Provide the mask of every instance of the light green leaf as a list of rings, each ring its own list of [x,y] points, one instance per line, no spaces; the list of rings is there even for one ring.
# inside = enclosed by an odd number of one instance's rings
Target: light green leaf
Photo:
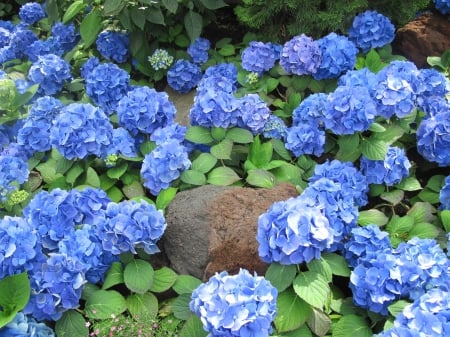
[[[162,190],[161,190],[156,199],[156,200],[155,204],[157,209],[163,210],[169,205],[176,195],[178,189],[173,187],[169,187],[169,188]]]
[[[86,171],[86,177],[85,184],[94,187],[100,187],[100,181],[99,177],[97,173],[92,167],[88,167]]]
[[[105,290],[114,286],[120,284],[124,283],[123,272],[123,268],[122,263],[118,262],[113,262],[106,274],[106,276],[101,289]]]
[[[253,163],[256,167],[261,168],[268,164],[272,160],[273,151],[272,142],[267,142],[261,143],[260,139],[259,137],[255,137],[253,142],[250,147],[248,159]]]
[[[124,196],[121,190],[116,186],[112,186],[106,191],[108,195],[108,196],[112,201],[117,202],[121,201],[124,197]]]
[[[322,308],[325,304],[328,298],[330,292],[330,288],[328,283],[324,276],[316,272],[310,271],[301,272],[294,280],[293,286],[295,293],[306,302],[312,306],[316,308]]]
[[[111,318],[111,315],[118,315],[122,313],[127,309],[126,302],[125,298],[118,292],[114,290],[99,290],[92,293],[88,298],[85,305],[85,313],[88,318],[93,319],[107,319]]]
[[[33,84],[25,90],[25,92],[16,96],[11,104],[15,107],[20,107],[24,105],[29,102],[31,98],[33,98],[39,87],[39,84]]]
[[[426,202],[415,202],[412,208],[408,210],[407,214],[413,216],[415,220],[415,223],[424,222],[433,223],[436,217],[435,216],[436,210],[430,203]]]
[[[235,54],[235,47],[231,44],[225,44],[227,45],[223,45],[218,51],[219,55],[224,56],[224,57],[231,56]]]
[[[207,184],[208,183],[213,185],[226,186],[230,185],[241,179],[237,174],[235,171],[228,167],[218,167],[214,169],[208,174],[207,180]]]
[[[151,293],[148,292],[143,294],[133,294],[128,296],[126,300],[127,308],[131,315],[136,319],[146,319],[151,320],[155,318],[158,312],[158,301],[156,297]]]
[[[276,263],[271,263],[265,273],[265,278],[275,287],[276,287],[279,292],[281,292],[288,288],[292,283],[297,273],[297,269],[295,265],[283,265]]]
[[[279,81],[277,79],[273,78],[268,78],[265,83],[265,87],[266,91],[264,92],[269,93],[276,89],[279,83]]]
[[[203,328],[203,324],[198,316],[191,314],[184,324],[179,334],[179,337],[205,337],[209,334]]]
[[[63,24],[67,24],[69,22],[79,13],[83,10],[84,10],[85,6],[83,0],[76,0],[67,8],[64,14],[62,21]]]
[[[392,205],[396,205],[400,203],[403,200],[404,196],[404,192],[401,190],[396,189],[391,191],[382,193],[380,196],[380,198],[392,204]]]
[[[332,271],[329,265],[325,260],[321,258],[322,259],[314,259],[308,263],[307,264],[308,270],[313,271],[321,275],[325,278],[327,282],[331,283],[332,279]]]
[[[372,337],[373,334],[366,321],[363,317],[358,316],[354,315],[345,315],[334,325],[332,333],[332,337],[347,337],[351,336],[366,337]]]
[[[289,182],[295,185],[300,185],[302,181],[301,180],[302,170],[297,166],[289,163],[285,163],[285,164],[275,169],[271,170],[275,177],[278,182]]]
[[[345,258],[341,255],[340,255],[333,253],[323,253],[322,255],[322,259],[326,261],[331,268],[332,274],[345,277],[349,277],[351,272],[348,266],[348,264]]]
[[[151,285],[150,291],[158,293],[163,292],[168,290],[173,286],[177,279],[178,275],[171,269],[167,267],[163,267],[155,271],[153,282],[152,287]]]
[[[358,222],[361,226],[365,226],[370,224],[374,224],[380,226],[384,226],[388,221],[389,220],[387,216],[382,212],[376,209],[370,209],[368,210],[360,211],[359,213]]]
[[[418,197],[424,202],[426,202],[432,204],[439,204],[440,202],[440,193],[438,192],[432,191],[431,189],[425,188],[418,193]]]
[[[187,130],[185,135],[185,139],[191,142],[198,144],[209,144],[214,141],[213,136],[212,138],[210,129],[200,126],[190,126]]]
[[[313,309],[312,313],[309,317],[307,321],[308,326],[315,335],[320,336],[325,336],[325,334],[329,331],[331,324],[331,319],[323,312],[321,310]]]
[[[190,294],[184,293],[186,294],[182,294],[175,298],[171,305],[173,310],[174,316],[179,319],[184,320],[188,319],[192,314],[192,313],[189,307],[189,304],[191,300],[191,294]]]
[[[430,239],[436,238],[439,234],[439,229],[434,225],[430,223],[422,222],[418,223],[416,223],[412,228],[409,233],[409,238],[417,237],[420,238],[425,239],[432,238]]]
[[[224,139],[227,131],[225,128],[217,127],[212,127],[211,130],[211,135],[216,141],[220,141]]]
[[[201,280],[190,275],[178,275],[178,276],[173,286],[173,290],[178,294],[191,294],[202,282]]]
[[[15,315],[25,307],[30,297],[31,289],[27,273],[23,271],[23,273],[7,276],[0,280],[0,306],[2,310],[0,313],[0,327],[4,326],[14,319]]]
[[[271,188],[275,186],[276,179],[274,175],[270,172],[265,170],[259,169],[253,169],[255,170],[250,170],[246,173],[248,174],[246,180],[247,183],[253,186],[265,188]]]
[[[386,130],[386,128],[380,124],[375,122],[371,124],[369,128],[370,131],[378,133],[383,132],[387,131]]]
[[[93,9],[90,13],[86,15],[80,25],[80,34],[82,39],[84,43],[84,47],[85,49],[89,48],[96,39],[102,27],[101,22],[102,20],[101,15],[98,9]]]
[[[378,53],[373,49],[371,49],[366,55],[365,64],[368,69],[374,73],[376,73],[380,70],[382,69],[383,65],[380,57]]]
[[[391,315],[395,317],[397,316],[397,314],[401,313],[406,306],[410,304],[411,303],[405,300],[398,300],[388,306],[388,310]]]
[[[107,169],[106,173],[109,178],[114,179],[119,179],[123,174],[127,172],[128,168],[128,163],[124,162],[121,163],[111,168]]]
[[[125,196],[129,199],[145,196],[145,192],[143,187],[141,183],[138,181],[134,181],[130,184],[126,185],[122,187],[122,190]]]
[[[232,128],[227,131],[225,137],[235,143],[243,144],[247,144],[253,142],[253,134],[248,130],[240,128],[234,127],[236,128]]]
[[[69,310],[64,312],[61,318],[56,321],[55,327],[55,331],[58,337],[73,337],[71,336],[87,337],[89,334],[89,330],[83,317],[78,311],[74,310]]]
[[[393,215],[389,222],[387,223],[386,227],[386,231],[393,235],[404,237],[412,228],[414,225],[414,218],[411,216],[406,215],[401,217],[397,215]]]
[[[450,210],[442,210],[440,213],[440,217],[444,228],[446,232],[446,233],[450,233]]]
[[[186,14],[184,18],[184,23],[186,31],[192,43],[195,39],[199,37],[201,33],[203,24],[203,20],[201,15],[191,10],[186,13]]]
[[[433,175],[428,181],[426,185],[426,187],[435,192],[439,193],[441,189],[444,184],[445,176],[443,175]]]
[[[211,154],[218,159],[231,159],[231,155],[233,147],[233,143],[231,140],[227,139],[223,139],[223,140],[219,142],[219,143],[212,146],[211,145],[210,152]]]
[[[377,140],[373,138],[368,138],[370,139],[363,139],[362,143],[361,144],[361,150],[363,155],[367,158],[373,160],[384,160],[388,150],[388,144],[385,142],[381,140]]]
[[[291,161],[292,159],[292,157],[288,150],[285,147],[285,146],[284,142],[278,139],[274,138],[270,140],[270,141],[275,152],[277,154],[283,159],[287,161]]]
[[[382,132],[374,133],[372,136],[373,139],[383,141],[388,144],[391,144],[402,137],[405,132],[405,130],[399,126],[394,124],[384,125],[386,131]]]
[[[65,175],[66,179],[66,182],[70,184],[74,184],[76,180],[84,171],[84,167],[81,162],[75,162],[69,170]]]
[[[312,311],[311,306],[295,294],[295,292],[291,289],[289,289],[280,293],[279,294],[277,300],[277,309],[278,313],[274,321],[277,331],[281,333],[293,330],[298,328],[302,326],[310,315]]]
[[[218,160],[217,159],[217,158],[212,155],[208,153],[201,153],[196,159],[192,161],[192,164],[191,169],[194,170],[204,173],[206,173],[210,171],[216,164]]]
[[[151,287],[153,282],[154,272],[153,268],[150,263],[144,260],[138,259],[134,259],[126,265],[124,271],[124,281],[127,288],[134,292],[141,294],[147,292]]]
[[[414,191],[422,189],[422,188],[419,181],[414,177],[408,177],[404,179],[401,182],[396,185],[397,188],[406,191]]]
[[[181,181],[188,184],[200,186],[206,184],[206,178],[205,174],[196,170],[185,170],[187,171],[183,171],[180,177]]]

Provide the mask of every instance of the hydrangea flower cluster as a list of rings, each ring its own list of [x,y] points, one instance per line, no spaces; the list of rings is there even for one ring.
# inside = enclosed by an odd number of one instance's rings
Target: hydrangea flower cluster
[[[440,209],[443,210],[450,210],[450,175],[445,178],[444,183],[440,191],[439,199],[441,204]]]
[[[193,291],[189,305],[191,310],[200,317],[204,330],[209,332],[211,336],[253,336],[268,337],[272,330],[271,323],[275,318],[277,313],[276,302],[278,294],[277,290],[263,277],[255,275],[253,277],[246,269],[241,269],[237,275],[230,275],[226,272],[217,273],[210,278],[208,282],[202,284]]]
[[[166,126],[172,123],[174,119],[176,111],[175,107],[168,97],[167,93],[163,92],[158,92],[154,89],[146,86],[138,87],[131,90],[118,102],[117,113],[119,120],[119,124],[129,131],[134,136],[138,135],[139,133],[149,135],[157,128]]]
[[[148,57],[148,59],[152,68],[156,71],[162,69],[164,70],[170,67],[173,62],[174,58],[170,55],[168,51],[164,49],[156,49],[151,56]]]
[[[440,72],[435,69],[431,68],[429,69],[419,69],[418,72],[418,77],[417,75],[419,85],[416,91],[417,99],[416,103],[418,107],[422,107],[423,101],[430,97],[434,97],[444,99],[445,95],[449,92],[449,83],[443,73]]]
[[[450,2],[447,0],[433,0],[436,9],[440,12],[445,15],[449,13],[450,13]]]
[[[128,60],[129,52],[129,37],[128,33],[117,31],[107,30],[100,33],[97,38],[96,43],[97,49],[104,58],[110,61],[113,61],[117,63],[123,63]]]
[[[35,337],[55,337],[54,331],[48,326],[44,323],[40,323],[31,317],[27,316],[22,311],[16,314],[13,320],[4,326],[0,331],[0,337],[22,337],[26,336]]]
[[[87,78],[94,69],[95,68],[100,65],[100,61],[97,57],[93,56],[90,56],[87,61],[81,66],[80,71],[81,76],[83,79],[87,79]]]
[[[284,44],[280,56],[280,64],[285,71],[289,74],[306,75],[314,74],[317,70],[321,62],[322,57],[320,47],[318,42],[309,37],[304,34],[299,36],[295,36]]]
[[[108,115],[111,115],[116,110],[119,100],[126,95],[129,89],[129,85],[130,77],[129,73],[113,63],[107,63],[103,64],[100,64],[92,69],[90,73],[86,75],[86,93],[93,101],[97,105]]]
[[[210,48],[210,42],[208,39],[199,37],[192,44],[191,43],[187,49],[187,53],[191,56],[193,62],[198,65],[199,65],[205,64],[209,57],[208,52]]]
[[[11,60],[15,58],[21,58],[25,57],[29,50],[31,45],[38,40],[37,35],[25,25],[20,25],[19,25],[11,27],[11,28],[7,45],[0,49],[0,62],[3,63]]]
[[[371,160],[362,155],[360,162],[360,170],[366,177],[368,184],[385,184],[388,186],[392,186],[400,182],[409,175],[409,169],[411,168],[411,164],[405,153],[404,149],[393,146],[389,147],[384,160]]]
[[[150,137],[150,140],[155,141],[156,145],[160,145],[164,143],[173,139],[178,141],[179,143],[183,143],[187,128],[175,122],[164,127],[160,127],[155,130]]]
[[[31,65],[28,74],[28,79],[34,84],[39,84],[38,93],[42,95],[53,95],[60,92],[66,82],[72,79],[70,65],[65,60],[58,56],[53,54],[48,54],[44,55],[38,56],[38,60]]]
[[[247,47],[242,51],[241,60],[243,69],[244,69],[250,72],[254,72],[260,75],[269,70],[273,67],[275,63],[279,58],[279,54],[273,48],[271,43],[265,43],[258,41],[251,41]]]
[[[18,190],[21,184],[22,184],[28,180],[29,171],[27,163],[21,158],[7,155],[0,155],[0,203],[6,202],[8,198],[11,193]]]
[[[172,139],[158,145],[154,150],[145,156],[142,163],[141,172],[140,172],[144,182],[144,186],[149,189],[150,193],[154,195],[158,195],[160,191],[169,187],[172,182],[180,177],[181,173],[189,168],[191,164],[188,155],[188,149],[176,139]]]
[[[125,128],[119,127],[113,129],[112,140],[112,144],[108,147],[106,156],[120,154],[126,157],[132,158],[137,156],[136,147],[136,141],[128,131]]]
[[[238,105],[238,109],[237,113],[238,115],[237,126],[246,129],[250,131],[255,135],[260,133],[263,131],[265,124],[268,119],[270,115],[270,110],[266,103],[262,99],[259,95],[255,94],[248,94],[238,99],[237,98]]]
[[[384,16],[384,15],[372,10],[368,10],[356,16],[353,21],[348,33],[350,40],[365,53],[369,51],[370,49],[382,47],[392,42],[395,36],[395,28],[388,17]]]
[[[51,32],[52,36],[61,46],[64,52],[71,51],[80,40],[80,35],[73,23],[68,24],[64,24],[60,22],[56,22],[51,28]]]
[[[264,262],[269,263],[275,262],[286,265],[303,263],[307,263],[314,259],[320,258],[321,252],[331,247],[334,237],[334,232],[322,208],[316,207],[315,202],[302,195],[301,196],[283,201],[273,203],[267,211],[259,216],[258,220],[257,239],[259,245],[258,252],[260,257]]]
[[[285,139],[287,132],[287,126],[282,118],[279,117],[275,115],[271,114],[264,125],[264,128],[262,134],[265,138],[271,139],[272,138],[281,140]]]
[[[54,37],[50,37],[46,40],[38,40],[32,43],[29,49],[25,51],[28,58],[31,62],[37,62],[40,56],[49,54],[53,54],[60,57],[63,55],[64,51],[62,47],[58,41]]]
[[[157,210],[155,206],[143,200],[139,202],[126,200],[119,203],[109,203],[106,208],[105,217],[101,219],[98,224],[99,230],[99,237],[102,243],[103,249],[115,255],[127,252],[131,252],[136,254],[136,247],[143,248],[147,254],[153,254],[160,251],[156,244],[163,234],[167,225],[165,219],[161,210]]]
[[[293,110],[292,117],[292,122],[294,126],[298,126],[302,124],[306,124],[317,128],[323,128],[323,121],[325,106],[326,106],[327,94],[321,93],[315,93],[308,96]]]
[[[102,157],[107,153],[108,148],[111,144],[113,127],[108,117],[100,108],[96,107],[89,103],[71,103],[63,108],[60,114],[55,118],[53,126],[50,132],[50,139],[53,146],[66,158],[70,160],[77,158],[83,159],[90,155]]]
[[[19,18],[25,23],[31,25],[46,17],[46,14],[43,6],[40,4],[36,2],[28,2],[30,3],[26,3],[20,7],[19,12]]]
[[[308,124],[299,124],[301,125],[291,127],[287,129],[285,140],[285,145],[286,149],[290,150],[296,157],[300,157],[301,155],[308,154],[312,155],[319,156],[324,153],[325,139],[325,131],[321,129],[314,125]]]
[[[196,64],[187,60],[180,59],[173,64],[170,68],[167,73],[167,80],[170,87],[176,91],[180,93],[187,93],[196,86],[202,77],[202,72],[200,67]]]

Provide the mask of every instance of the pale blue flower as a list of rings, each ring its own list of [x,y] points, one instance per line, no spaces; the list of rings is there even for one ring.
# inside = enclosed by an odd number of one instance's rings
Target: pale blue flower
[[[54,337],[55,335],[54,331],[48,326],[44,323],[37,322],[35,319],[26,315],[22,312],[18,312],[15,316],[13,320],[0,329],[0,337]]]
[[[322,56],[319,44],[310,37],[306,36],[304,33],[298,36],[295,36],[290,40],[285,43],[281,51],[280,60],[280,64],[285,71],[289,74],[304,75],[310,75],[316,72],[321,62]]]
[[[270,110],[266,102],[262,100],[260,96],[256,94],[247,94],[237,100],[238,108],[238,117],[237,126],[246,129],[250,131],[255,135],[260,133],[263,131],[265,124],[268,119],[270,115]]]
[[[191,56],[192,60],[195,64],[201,65],[205,63],[208,59],[209,57],[208,52],[210,48],[210,42],[208,39],[199,37],[192,43],[191,43],[187,49],[187,53]]]
[[[39,84],[38,93],[42,95],[53,95],[59,93],[65,84],[72,79],[72,76],[70,66],[66,61],[59,56],[52,54],[38,56],[37,61],[32,64],[28,72],[28,79],[34,84]]]
[[[248,46],[242,52],[241,58],[242,62],[242,68],[250,72],[255,72],[261,74],[269,70],[274,66],[275,62],[279,57],[273,47],[271,43],[266,43],[258,41],[251,41]]]

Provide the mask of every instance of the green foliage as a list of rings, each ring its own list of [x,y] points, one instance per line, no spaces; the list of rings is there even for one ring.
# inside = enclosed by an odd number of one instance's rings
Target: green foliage
[[[31,292],[30,284],[26,273],[22,273],[8,276],[0,280],[0,328],[12,321],[18,312],[24,308],[28,302]]]

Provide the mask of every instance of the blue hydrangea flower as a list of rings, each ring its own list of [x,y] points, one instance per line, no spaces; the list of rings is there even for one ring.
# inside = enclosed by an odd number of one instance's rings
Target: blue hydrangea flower
[[[247,94],[237,100],[238,106],[238,118],[237,125],[242,128],[246,129],[250,131],[255,135],[260,133],[264,130],[264,126],[270,115],[270,110],[266,103],[262,99],[258,94]]]
[[[228,63],[224,62],[213,66],[209,66],[205,71],[203,78],[206,78],[212,76],[218,76],[223,77],[227,79],[232,83],[236,83],[237,81],[237,77],[238,71],[236,66],[232,63]]]
[[[311,75],[317,80],[336,78],[347,71],[354,68],[358,51],[355,45],[345,36],[335,34],[337,33],[332,32],[317,41],[320,49],[321,57],[321,61],[315,72]]]
[[[271,323],[275,319],[277,312],[276,302],[278,294],[277,290],[264,277],[255,275],[253,277],[246,269],[241,269],[237,275],[230,275],[225,271],[214,275],[207,282],[200,285],[193,291],[189,305],[191,310],[200,317],[204,330],[209,332],[211,336],[234,336],[238,337],[251,336],[268,337],[272,330]]]
[[[371,94],[374,93],[375,87],[378,82],[376,74],[372,72],[366,67],[356,70],[350,70],[346,72],[346,73],[339,77],[338,82],[338,86],[363,86],[367,88]]]
[[[38,93],[42,95],[53,95],[60,92],[66,82],[71,80],[72,78],[70,66],[65,60],[58,56],[53,54],[47,54],[38,57],[38,60],[31,65],[28,74],[28,79],[35,84],[39,84]]]
[[[426,97],[422,99],[418,98],[417,107],[422,110],[425,114],[425,118],[428,118],[434,116],[443,112],[450,113],[450,106],[449,102],[445,97],[437,96],[429,96],[431,97]]]
[[[265,262],[270,263],[275,262],[286,265],[294,264],[298,264],[320,258],[322,251],[331,247],[334,236],[333,230],[328,220],[319,207],[312,206],[310,201],[301,196],[299,197],[273,203],[267,211],[258,217],[257,240],[259,244],[258,252],[261,259]]]
[[[445,15],[449,13],[450,13],[450,2],[447,0],[433,0],[436,9],[440,12]]]
[[[176,111],[174,104],[169,99],[167,93],[163,92],[157,92],[155,89],[144,86],[129,91],[119,102],[117,108],[117,113],[120,125],[127,129],[131,134],[135,136],[139,133],[150,134],[157,128],[166,126],[172,123],[174,119]]]
[[[127,61],[129,56],[129,34],[124,32],[107,30],[100,33],[97,38],[96,43],[97,49],[102,56],[109,61],[113,61],[117,63],[123,63]]]
[[[23,126],[18,132],[17,138],[17,142],[20,146],[27,147],[34,152],[43,152],[47,151],[51,149],[50,130],[52,126],[52,123],[44,118],[40,119],[35,119],[27,118]]]
[[[324,115],[323,119],[325,127],[337,135],[350,135],[356,132],[366,131],[374,121],[377,114],[376,106],[366,87],[352,86],[338,86],[334,92],[328,94],[324,111]]]
[[[28,118],[33,120],[44,119],[48,121],[52,121],[57,115],[63,107],[62,102],[58,99],[51,96],[44,96],[36,99],[33,103],[28,113]]]
[[[435,69],[431,68],[429,69],[419,69],[418,72],[418,77],[417,75],[419,85],[416,90],[417,98],[417,105],[420,106],[422,105],[422,101],[427,98],[436,96],[442,98],[449,92],[449,87],[450,85],[444,74]]]
[[[199,37],[192,44],[191,43],[187,49],[187,53],[191,56],[192,60],[195,64],[201,65],[205,63],[206,63],[209,57],[208,52],[210,48],[210,42],[208,39]]]
[[[7,147],[4,147],[0,153],[0,156],[6,156],[18,158],[25,162],[33,156],[33,151],[26,146],[21,145],[16,142],[12,142],[7,145]]]
[[[44,323],[37,322],[35,319],[26,315],[22,312],[16,314],[13,320],[0,329],[0,337],[55,337],[54,331],[48,326]]]
[[[169,187],[171,183],[179,177],[183,171],[187,170],[190,167],[191,163],[188,157],[188,152],[186,147],[178,142],[175,138],[159,145],[151,152],[144,157],[141,170],[141,175],[144,182],[144,186],[149,189],[150,193],[154,195],[158,195],[160,191]]]
[[[264,125],[264,128],[262,133],[265,138],[272,138],[282,140],[284,140],[286,136],[287,130],[287,126],[283,119],[275,115],[271,114]]]
[[[93,69],[99,65],[100,65],[100,61],[97,57],[93,56],[92,56],[81,66],[80,70],[81,76],[82,77],[85,79],[88,77],[93,70]]]
[[[187,60],[180,59],[173,64],[170,68],[167,73],[167,80],[170,87],[179,93],[187,93],[196,86],[202,77],[202,72],[200,67],[194,63]]]
[[[368,184],[385,184],[388,186],[392,186],[398,183],[409,175],[409,169],[411,168],[411,164],[405,153],[404,149],[396,147],[389,147],[384,160],[371,160],[362,155],[360,162],[360,170],[366,177]]]
[[[322,155],[324,151],[325,141],[325,131],[319,128],[315,125],[305,124],[301,124],[287,128],[285,140],[285,145],[286,149],[290,150],[297,157],[306,154],[317,156]]]
[[[87,187],[82,190],[70,190],[70,194],[74,197],[71,200],[79,212],[79,216],[77,222],[84,224],[94,224],[99,218],[103,216],[107,206],[111,201],[111,200],[105,191],[99,188]]]
[[[280,56],[280,64],[285,71],[289,74],[304,75],[310,75],[316,72],[321,62],[322,56],[319,44],[310,37],[306,36],[304,33],[298,36],[295,36],[284,44]]]
[[[66,158],[70,160],[78,158],[83,159],[90,155],[101,157],[107,152],[112,140],[113,127],[109,119],[101,109],[88,103],[71,103],[62,109],[61,113],[55,118],[53,126],[50,132],[50,138],[53,146]]]
[[[324,111],[326,103],[327,98],[327,94],[321,93],[315,93],[308,96],[303,100],[301,102],[298,107],[293,110],[292,117],[292,121],[294,126],[298,126],[303,124],[307,124],[311,126],[315,126],[318,128],[323,126],[323,121]]]
[[[362,227],[356,227],[351,230],[351,235],[344,245],[344,255],[350,267],[354,268],[359,263],[359,259],[363,259],[369,256],[376,255],[379,250],[383,251],[392,248],[389,238],[389,233],[381,230],[379,226],[372,224]]]
[[[443,210],[450,210],[450,175],[445,178],[444,183],[440,191],[439,199],[441,204],[440,209]]]
[[[36,2],[28,2],[30,3],[26,3],[20,7],[19,12],[19,18],[25,23],[31,25],[42,19],[46,17],[46,14],[43,6],[40,4]]]
[[[19,186],[28,180],[29,173],[28,166],[25,160],[21,158],[13,156],[7,155],[0,155],[0,203],[6,202],[8,200],[8,196],[14,191],[16,191],[21,187]]]
[[[387,330],[385,330],[378,334],[374,335],[374,337],[421,337],[420,333],[418,331],[409,329],[409,328],[397,326],[393,326],[395,327],[390,328]]]
[[[148,57],[150,64],[155,71],[157,71],[161,69],[165,69],[169,68],[172,63],[173,63],[174,57],[170,55],[168,51],[164,49],[156,49],[152,55]]]
[[[450,164],[450,111],[446,110],[433,116],[427,117],[421,121],[416,133],[417,141],[417,149],[420,155],[428,161],[437,163],[440,166],[444,167]]]
[[[265,43],[258,41],[251,41],[248,46],[242,52],[241,58],[242,62],[242,68],[248,71],[257,73],[260,75],[265,72],[271,69],[274,65],[276,61],[279,57],[273,47],[271,43]]]
[[[80,40],[80,35],[73,23],[65,24],[61,22],[57,22],[51,26],[51,31],[52,37],[57,41],[58,41],[62,48],[65,53],[73,49]]]
[[[9,45],[11,39],[12,31],[2,27],[0,27],[0,48],[3,48]]]
[[[173,139],[181,143],[183,142],[187,129],[187,127],[174,122],[164,127],[160,127],[155,130],[150,137],[150,140],[155,141],[156,145],[160,145],[164,143]]]
[[[93,101],[97,105],[108,115],[110,115],[116,110],[119,100],[126,95],[129,89],[130,76],[128,72],[122,69],[114,63],[104,63],[106,64],[101,64],[93,68],[91,73],[88,74],[86,78],[86,93]]]
[[[16,217],[4,216],[0,221],[0,280],[7,276],[29,271],[34,268],[34,264],[40,261],[44,258],[42,253],[42,249],[37,231],[33,228],[21,217]]]
[[[48,54],[53,54],[60,57],[63,55],[64,51],[62,47],[58,41],[52,37],[50,37],[46,40],[38,40],[33,42],[29,49],[26,50],[25,53],[30,61],[34,62],[38,61],[39,57]]]
[[[143,248],[149,254],[159,253],[159,249],[156,243],[162,236],[167,225],[165,219],[161,210],[157,210],[155,206],[143,200],[139,201],[127,201],[129,200],[118,203],[109,203],[106,209],[105,217],[101,219],[98,225],[98,236],[102,242],[103,249],[115,255],[128,252],[136,254],[136,248]]]
[[[10,49],[7,56],[13,56],[9,60],[13,58],[21,58],[25,57],[26,53],[32,44],[39,39],[35,33],[25,26],[17,25],[14,30],[10,40],[10,44],[4,48]]]
[[[331,179],[332,181],[340,183],[343,191],[347,194],[352,196],[356,205],[359,206],[363,206],[368,203],[368,199],[367,195],[369,191],[368,183],[364,175],[356,168],[354,166],[352,162],[342,162],[338,160],[334,160],[330,161],[326,161],[325,163],[316,165],[314,169],[314,173],[310,179],[310,183],[313,183],[323,177]]]
[[[369,49],[382,47],[392,42],[395,36],[395,28],[388,17],[384,16],[384,15],[372,10],[366,10],[366,11],[357,15],[354,19],[348,33],[350,40],[365,53],[371,50]]]
[[[112,137],[112,143],[106,151],[108,155],[113,154],[120,154],[126,157],[132,158],[137,156],[137,149],[136,145],[137,145],[135,140],[129,132],[124,128],[121,127],[113,129]]]

